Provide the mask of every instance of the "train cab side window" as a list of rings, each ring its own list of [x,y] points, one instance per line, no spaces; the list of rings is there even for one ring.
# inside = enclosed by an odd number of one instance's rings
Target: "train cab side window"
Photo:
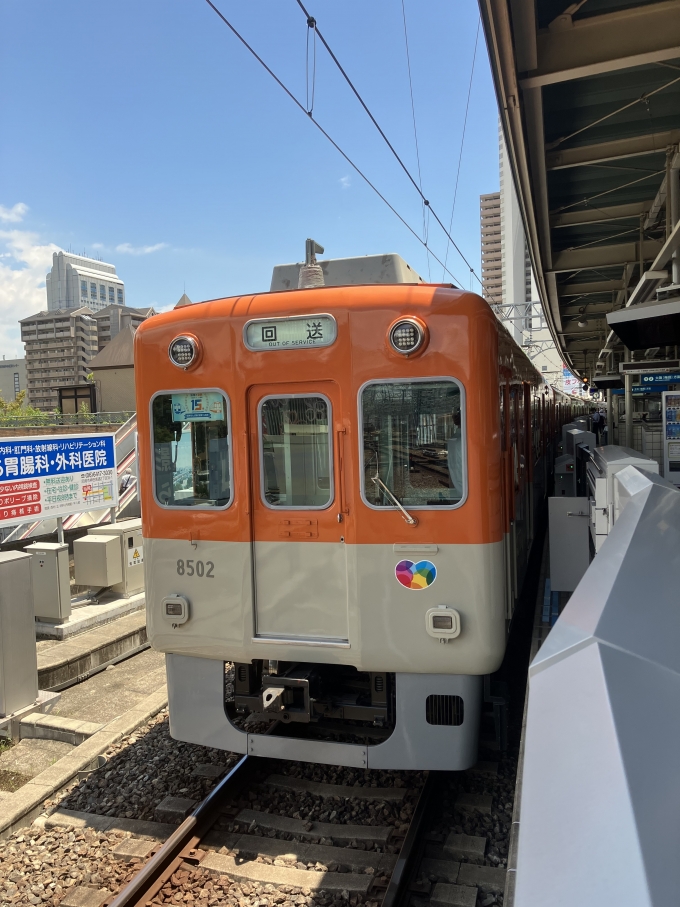
[[[213,391],[188,392],[160,394],[154,398],[152,406],[154,473],[154,488],[157,501],[163,506],[175,508],[202,507],[227,507],[231,501],[231,481],[228,403],[223,394]]]
[[[330,433],[331,406],[327,398],[320,396],[291,396],[267,397],[260,404],[260,452],[262,497],[267,506],[279,509],[324,509],[332,504],[333,492]]]
[[[464,498],[466,479],[464,425],[462,421],[461,388],[452,379],[433,380],[373,383],[366,386],[361,393],[361,409],[363,426],[363,495],[368,504],[375,507],[395,507],[385,488],[406,508],[454,506]]]

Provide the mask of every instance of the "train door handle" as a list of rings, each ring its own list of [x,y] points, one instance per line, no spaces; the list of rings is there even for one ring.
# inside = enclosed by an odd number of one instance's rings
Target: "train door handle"
[[[578,511],[580,512],[567,512],[567,516],[570,517],[589,517],[589,513]]]
[[[345,494],[346,490],[345,486],[344,463],[344,439],[347,432],[346,428],[336,429],[338,460],[338,474],[339,494],[340,512],[338,515],[338,522],[342,522],[342,514],[349,514],[349,509],[345,500]]]

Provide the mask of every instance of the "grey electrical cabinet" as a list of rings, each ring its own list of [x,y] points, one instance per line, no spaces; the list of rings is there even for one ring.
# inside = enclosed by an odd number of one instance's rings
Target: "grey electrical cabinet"
[[[574,462],[574,456],[565,454],[555,459],[554,484],[555,497],[570,497],[574,496],[576,492],[575,485]]]
[[[33,606],[31,556],[22,551],[0,552],[0,716],[4,717],[33,704],[38,696],[37,657]]]
[[[104,587],[114,587],[121,583],[123,577],[120,546],[118,540],[111,536],[95,534],[89,534],[74,541],[74,556],[75,578],[76,584],[93,588]]]
[[[590,506],[588,497],[552,497],[548,499],[549,509],[549,549],[551,590],[574,592],[590,562],[589,531]]]
[[[122,573],[121,580],[112,587],[112,591],[127,597],[142,591],[144,587],[143,547],[142,525],[141,518],[134,518],[103,526],[93,527],[88,531],[100,537],[106,536],[117,540],[120,552]]]
[[[36,617],[53,621],[67,620],[71,613],[71,600],[68,545],[61,543],[34,543],[24,548],[25,552],[31,555],[31,565],[34,611]]]

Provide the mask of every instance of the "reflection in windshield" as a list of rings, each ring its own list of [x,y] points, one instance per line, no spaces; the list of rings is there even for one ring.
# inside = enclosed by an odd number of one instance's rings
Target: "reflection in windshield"
[[[404,507],[449,506],[461,500],[464,492],[463,443],[461,424],[460,389],[452,380],[374,384],[364,388],[362,398],[364,451],[364,493],[368,502],[376,506],[395,506],[388,495],[373,478],[378,477]]]

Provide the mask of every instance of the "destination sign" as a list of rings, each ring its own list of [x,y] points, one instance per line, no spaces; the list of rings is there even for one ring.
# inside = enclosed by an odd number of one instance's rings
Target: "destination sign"
[[[246,347],[252,351],[283,350],[326,347],[332,345],[337,337],[337,325],[334,318],[327,314],[321,314],[269,319],[259,319],[248,322],[244,329],[244,340]]]
[[[680,373],[657,374],[641,374],[641,384],[657,384],[676,383],[680,383]]]

